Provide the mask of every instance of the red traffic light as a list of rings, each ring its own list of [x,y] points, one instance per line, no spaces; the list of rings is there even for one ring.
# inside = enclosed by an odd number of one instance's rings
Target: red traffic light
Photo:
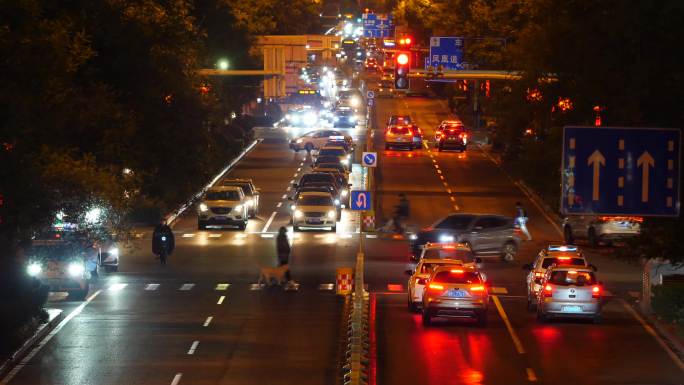
[[[412,41],[411,37],[406,37],[404,40],[406,45],[410,45],[412,42]]]
[[[408,64],[409,60],[409,59],[408,55],[404,53],[401,53],[397,55],[396,62],[400,65],[404,65]]]

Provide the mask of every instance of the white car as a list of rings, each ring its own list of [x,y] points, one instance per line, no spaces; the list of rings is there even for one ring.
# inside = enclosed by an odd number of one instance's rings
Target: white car
[[[456,259],[447,259],[431,258],[429,259],[422,259],[418,264],[414,270],[406,270],[406,274],[410,276],[407,287],[408,287],[408,305],[409,311],[414,312],[418,311],[420,305],[423,299],[423,293],[426,281],[429,277],[435,267],[440,266],[448,265],[463,266],[463,261]]]
[[[222,226],[224,225],[235,226],[244,231],[248,223],[248,205],[243,191],[241,187],[233,186],[214,186],[207,190],[202,200],[197,206],[198,216],[198,227],[201,231],[210,225]]]
[[[351,142],[352,140],[349,135],[345,135],[339,131],[333,130],[318,130],[309,132],[299,137],[292,139],[289,144],[289,147],[295,151],[305,150],[309,152],[313,150],[317,150],[323,147],[333,137],[344,137],[345,141]]]
[[[641,230],[642,217],[628,216],[606,216],[584,215],[572,215],[565,218],[562,225],[566,243],[574,243],[575,239],[586,238],[591,247],[596,247],[601,242],[610,245],[612,241],[636,236],[640,234]]]
[[[337,210],[333,197],[330,193],[320,192],[303,192],[298,195],[296,200],[292,206],[292,218],[293,230],[297,231],[301,229],[318,229],[327,228],[334,233],[336,230],[336,225],[338,217]]]

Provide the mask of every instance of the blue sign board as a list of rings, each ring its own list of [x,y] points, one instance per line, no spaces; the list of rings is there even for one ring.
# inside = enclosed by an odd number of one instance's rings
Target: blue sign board
[[[459,70],[463,69],[463,60],[464,56],[463,52],[464,44],[464,39],[461,37],[430,37],[430,52],[429,56],[426,60],[426,69],[428,65],[436,68],[441,65],[444,70]]]
[[[563,136],[561,211],[565,214],[628,215],[651,216],[678,216],[680,211],[679,191],[681,142],[681,131],[677,129],[590,127],[565,127]]]
[[[351,205],[351,209],[357,211],[366,211],[371,210],[371,193],[368,191],[357,190],[353,190],[350,197]]]
[[[382,38],[394,36],[394,25],[391,15],[370,14],[366,13],[362,15],[364,37],[373,38]]]
[[[363,152],[362,159],[362,165],[365,167],[376,167],[377,165],[377,153],[375,152]]]

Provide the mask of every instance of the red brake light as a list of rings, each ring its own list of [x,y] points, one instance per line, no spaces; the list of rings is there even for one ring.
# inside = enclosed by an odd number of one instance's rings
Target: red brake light
[[[556,258],[559,260],[566,261],[571,259],[571,257],[564,256],[560,256]]]
[[[596,285],[592,287],[592,297],[595,298],[599,298],[601,294],[600,286]]]
[[[552,296],[552,292],[553,290],[552,286],[547,284],[544,288],[544,296],[546,297],[550,297]]]
[[[485,286],[483,285],[477,285],[479,286],[474,286],[469,289],[472,292],[481,292],[485,290]]]
[[[444,290],[444,289],[443,285],[436,284],[434,283],[430,283],[428,287],[428,288],[432,290],[439,291]]]
[[[398,55],[396,60],[399,65],[404,65],[408,64],[409,59],[407,54],[403,53],[402,53]]]
[[[535,272],[535,277],[540,278],[544,275],[543,274],[542,272]]]

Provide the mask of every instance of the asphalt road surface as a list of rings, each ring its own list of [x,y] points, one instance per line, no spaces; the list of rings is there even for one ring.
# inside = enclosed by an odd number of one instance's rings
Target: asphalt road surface
[[[174,226],[178,245],[167,266],[160,266],[150,252],[150,229],[138,229],[139,236],[123,254],[120,272],[100,277],[85,302],[74,302],[54,294],[48,306],[65,309],[66,319],[4,380],[11,384],[338,384],[343,299],[332,292],[336,267],[352,267],[359,243],[359,215],[345,211],[336,233],[312,232],[293,234],[292,274],[301,285],[293,291],[255,286],[260,266],[275,262],[275,233],[280,226],[288,226],[290,185],[308,169],[310,160],[304,152],[294,153],[287,148],[287,135],[275,129],[259,133],[266,138],[229,173],[231,177],[251,177],[262,193],[259,217],[250,221],[246,231],[219,229],[198,230],[194,207],[184,214]],[[368,289],[371,293],[371,384],[519,384],[531,382],[556,384],[682,384],[684,372],[647,331],[624,300],[639,289],[639,270],[612,259],[610,249],[589,249],[588,253],[608,291],[603,324],[561,321],[540,325],[525,308],[523,264],[531,261],[537,250],[561,239],[557,229],[481,149],[474,144],[464,153],[431,151],[431,144],[419,151],[381,151],[377,176],[379,217],[388,217],[400,191],[408,194],[411,204],[410,225],[422,227],[453,211],[513,214],[515,201],[522,201],[528,210],[533,241],[524,243],[516,261],[509,263],[486,259],[484,269],[496,294],[489,309],[489,324],[482,329],[465,322],[436,320],[434,327],[422,327],[419,315],[407,311],[405,291],[409,249],[406,240],[380,236],[364,238]],[[382,134],[386,118],[393,113],[410,113],[423,129],[426,140],[434,136],[433,127],[449,116],[444,101],[422,98],[379,99],[376,103],[374,147],[384,149]],[[366,132],[359,128],[352,133],[362,139]]]

